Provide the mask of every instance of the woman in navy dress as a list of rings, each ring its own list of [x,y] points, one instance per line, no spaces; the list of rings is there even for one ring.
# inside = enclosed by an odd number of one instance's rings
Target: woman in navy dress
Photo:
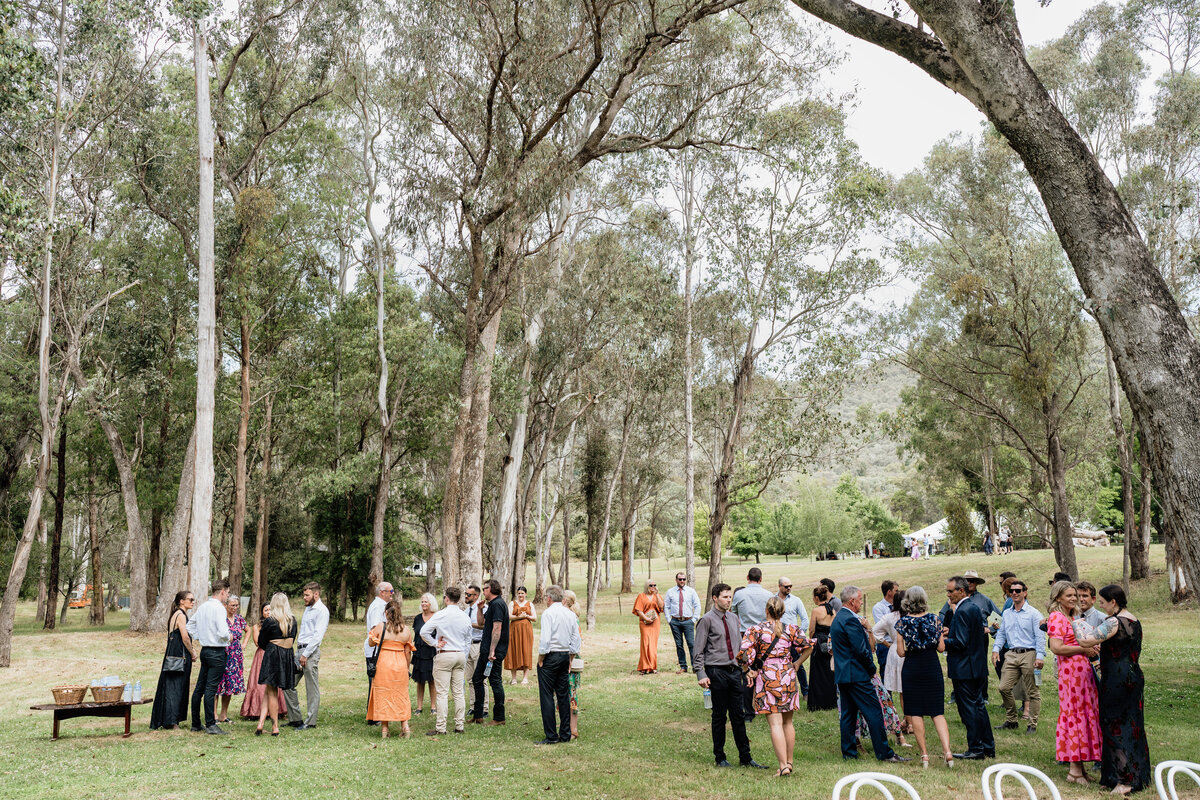
[[[897,636],[896,653],[905,659],[901,672],[902,696],[905,716],[909,718],[921,753],[922,766],[927,769],[929,762],[925,733],[925,716],[932,719],[941,744],[946,765],[953,767],[953,753],[950,745],[948,728],[944,713],[944,679],[939,653],[946,651],[942,625],[937,615],[930,612],[927,592],[918,585],[907,590],[901,603],[904,614],[895,624]]]

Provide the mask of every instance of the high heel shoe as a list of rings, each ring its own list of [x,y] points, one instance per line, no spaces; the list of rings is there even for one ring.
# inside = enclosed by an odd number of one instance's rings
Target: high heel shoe
[[[922,755],[921,757],[922,769],[929,769],[929,760],[928,755]]]
[[[954,768],[954,759],[952,753],[943,754],[947,768]]]
[[[255,735],[260,737],[263,733],[263,728],[259,727],[255,729]]]

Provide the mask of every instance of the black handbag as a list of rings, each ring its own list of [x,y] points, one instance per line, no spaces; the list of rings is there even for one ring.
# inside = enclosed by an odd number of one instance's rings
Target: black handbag
[[[181,672],[185,671],[187,664],[186,656],[170,655],[165,655],[162,670],[164,672]],[[170,647],[171,637],[171,631],[168,634],[168,650]]]
[[[383,638],[386,633],[386,622],[384,628],[381,633],[379,641],[372,656],[366,659],[366,670],[369,677],[373,678],[376,673],[377,664],[383,642]]]
[[[764,658],[756,646],[755,651],[756,658],[750,663],[750,669],[757,672],[762,670],[764,663]],[[781,635],[777,634],[771,641],[765,652],[769,655],[773,650]]]

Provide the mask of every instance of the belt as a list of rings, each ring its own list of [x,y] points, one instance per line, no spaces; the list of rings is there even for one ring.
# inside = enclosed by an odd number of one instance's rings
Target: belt
[[[464,651],[458,650],[454,650],[446,649],[444,650],[438,650],[437,652],[438,654],[449,653],[460,653]]]
[[[736,670],[740,672],[742,670],[736,664],[730,663],[731,664],[709,665],[705,664],[705,670],[707,671],[715,669],[719,669]]]
[[[1009,652],[1017,654],[1021,654],[1029,652],[1033,652],[1036,648],[1025,648],[1021,647],[1019,648],[1009,648]]]
[[[300,643],[296,646],[301,649],[306,648],[308,645],[305,643]]]

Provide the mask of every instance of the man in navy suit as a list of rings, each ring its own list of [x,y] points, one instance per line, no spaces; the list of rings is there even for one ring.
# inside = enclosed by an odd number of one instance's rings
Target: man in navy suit
[[[862,591],[854,586],[846,586],[839,595],[843,606],[837,613],[831,626],[830,638],[835,669],[835,680],[839,690],[841,714],[840,718],[841,748],[844,759],[858,759],[855,738],[858,714],[862,713],[868,725],[875,755],[879,761],[900,762],[910,760],[897,756],[889,745],[884,725],[880,703],[871,681],[876,670],[864,621],[859,618],[864,600]]]
[[[995,744],[989,718],[984,704],[987,689],[989,644],[981,611],[975,603],[967,601],[969,586],[966,578],[957,575],[947,582],[946,591],[953,613],[946,637],[947,673],[953,684],[955,702],[967,733],[968,747],[965,753],[953,755],[957,759],[995,758]]]

